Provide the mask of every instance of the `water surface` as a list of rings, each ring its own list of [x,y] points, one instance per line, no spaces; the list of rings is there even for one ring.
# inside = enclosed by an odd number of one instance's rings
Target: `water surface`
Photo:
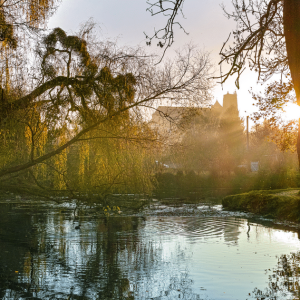
[[[101,208],[84,209],[78,217],[74,217],[72,205],[22,204],[1,203],[0,208],[0,299],[162,299],[264,299],[297,299],[298,275],[292,272],[299,264],[299,257],[289,255],[300,250],[300,244],[297,232],[267,225],[246,215],[234,215],[223,212],[220,206],[199,205],[184,208],[185,212],[180,216],[181,207],[176,208],[176,215],[168,215],[175,209],[165,206],[159,206],[147,216],[112,216],[106,219],[101,213]],[[77,231],[75,227],[80,224],[81,228]]]

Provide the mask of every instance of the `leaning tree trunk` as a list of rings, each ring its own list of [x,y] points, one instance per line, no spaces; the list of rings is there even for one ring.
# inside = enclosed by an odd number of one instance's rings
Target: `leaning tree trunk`
[[[297,105],[300,105],[300,0],[282,0],[284,4],[283,15],[284,33],[286,41],[286,45],[288,61],[289,66],[294,87],[296,93],[297,101]],[[300,172],[300,117],[299,119],[298,130],[297,149],[299,170]]]

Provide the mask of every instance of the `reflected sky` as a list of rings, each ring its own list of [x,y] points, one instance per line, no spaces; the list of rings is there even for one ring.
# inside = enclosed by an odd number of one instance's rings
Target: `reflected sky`
[[[0,299],[30,299],[34,297],[43,299],[96,299],[256,299],[253,290],[263,290],[268,287],[269,273],[278,264],[278,257],[298,251],[300,244],[297,233],[268,227],[242,218],[224,216],[192,217],[147,217],[127,216],[104,218],[96,210],[86,211],[74,220],[73,209],[54,208],[10,205],[0,204]],[[80,223],[81,230],[75,230],[75,226]]]
[[[178,253],[183,252],[184,256],[176,266],[181,271],[188,270],[191,279],[194,283],[194,289],[196,293],[204,296],[207,295],[212,299],[246,299],[254,287],[265,289],[267,282],[267,277],[264,271],[275,266],[277,260],[276,256],[298,250],[300,244],[296,233],[280,230],[276,230],[257,224],[250,223],[250,232],[247,220],[243,219],[227,218],[204,218],[200,219],[190,218],[167,219],[160,225],[155,218],[149,221],[145,230],[149,227],[149,231],[160,237],[162,243],[161,247],[170,253]],[[176,234],[176,227],[180,224],[180,232]],[[177,224],[172,227],[172,223]]]

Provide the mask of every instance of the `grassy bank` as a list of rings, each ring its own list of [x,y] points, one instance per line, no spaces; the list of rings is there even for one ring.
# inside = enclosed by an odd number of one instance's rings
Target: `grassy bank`
[[[249,212],[262,215],[267,217],[281,220],[285,220],[295,222],[300,222],[300,198],[299,189],[282,189],[278,190],[264,190],[252,191],[245,193],[235,195],[227,196],[222,200],[223,207],[228,210],[237,210],[242,211]]]

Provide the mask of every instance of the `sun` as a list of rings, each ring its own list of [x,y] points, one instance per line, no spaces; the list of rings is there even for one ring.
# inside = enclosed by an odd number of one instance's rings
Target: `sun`
[[[290,120],[298,120],[300,117],[300,106],[294,103],[288,103],[284,108],[285,112],[282,114],[282,118],[287,121]]]

